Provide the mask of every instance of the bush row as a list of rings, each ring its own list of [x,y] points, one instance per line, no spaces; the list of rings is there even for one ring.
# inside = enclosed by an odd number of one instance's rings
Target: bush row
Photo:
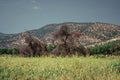
[[[110,42],[103,45],[97,45],[93,47],[89,48],[89,51],[91,55],[99,54],[110,55],[120,55],[120,40],[112,42]],[[8,48],[0,48],[0,54],[15,54],[19,53],[19,49],[15,48],[10,48],[12,49]],[[47,48],[48,53],[49,52],[53,51],[56,47],[56,45],[49,45]]]
[[[94,47],[90,48],[90,51],[91,55],[98,54],[105,54],[106,56],[106,54],[110,55],[115,54],[116,55],[120,55],[120,40],[117,41],[111,42],[110,42],[103,45],[97,45]]]
[[[19,50],[16,48],[8,49],[10,48],[0,48],[0,54],[15,54],[19,53]]]

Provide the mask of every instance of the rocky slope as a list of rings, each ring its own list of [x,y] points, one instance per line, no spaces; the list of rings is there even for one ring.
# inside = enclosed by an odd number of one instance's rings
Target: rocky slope
[[[41,39],[48,40],[51,38],[51,34],[55,32],[54,31],[58,30],[59,29],[61,25],[66,24],[69,26],[71,31],[78,31],[82,33],[81,38],[80,36],[79,41],[84,45],[88,45],[101,42],[109,40],[114,38],[118,36],[120,36],[120,26],[112,24],[104,23],[97,22],[95,23],[81,23],[69,22],[65,22],[67,23],[54,24],[50,24],[43,27],[42,28],[28,31],[27,32],[32,34],[37,37]],[[13,34],[6,34],[0,33],[0,47],[11,47],[8,45],[12,42],[22,39],[21,34],[23,33]]]

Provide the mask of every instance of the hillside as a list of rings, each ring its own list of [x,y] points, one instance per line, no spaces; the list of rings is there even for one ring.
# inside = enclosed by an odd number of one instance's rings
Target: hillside
[[[21,39],[20,33],[18,34],[6,34],[0,33],[0,47],[12,47],[8,45],[11,44],[11,43],[20,39]]]
[[[82,33],[81,38],[80,36],[79,41],[84,45],[88,45],[101,42],[104,41],[112,39],[120,35],[120,26],[112,24],[104,23],[97,22],[95,23],[82,23],[68,22],[64,22],[66,23],[55,24],[51,24],[44,26],[41,28],[33,30],[27,31],[28,32],[41,39],[48,40],[49,40],[49,39],[51,35],[51,33],[54,33],[54,31],[58,30],[61,25],[65,24],[69,25],[71,31],[78,31]],[[8,43],[9,45],[12,42],[22,39],[21,34],[22,33],[14,34],[6,34],[0,33],[0,47],[4,47],[8,46],[9,47]]]

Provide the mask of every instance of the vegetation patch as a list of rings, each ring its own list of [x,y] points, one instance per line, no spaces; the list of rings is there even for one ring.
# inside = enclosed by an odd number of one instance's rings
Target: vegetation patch
[[[109,57],[105,58],[94,58],[93,56],[87,57],[70,57],[72,58],[67,57],[61,58],[63,57],[50,58],[52,57],[21,57],[5,56],[1,56],[0,59],[0,80],[15,80],[13,79],[20,80],[119,80],[120,78],[120,67],[119,61],[120,63],[120,57],[110,58]]]
[[[19,49],[15,48],[9,49],[11,48],[0,48],[0,54],[15,54],[19,53]]]
[[[111,42],[101,45],[97,45],[94,47],[90,48],[90,51],[91,55],[98,54],[111,55],[120,55],[120,40],[115,41]]]

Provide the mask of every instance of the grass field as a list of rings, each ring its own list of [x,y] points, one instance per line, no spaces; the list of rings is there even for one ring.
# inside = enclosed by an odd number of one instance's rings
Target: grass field
[[[94,56],[88,57],[64,57],[66,58],[58,57],[54,58],[50,57],[21,57],[5,56],[1,56],[0,59],[0,80],[120,80],[120,57],[115,57],[99,58],[92,57]]]

